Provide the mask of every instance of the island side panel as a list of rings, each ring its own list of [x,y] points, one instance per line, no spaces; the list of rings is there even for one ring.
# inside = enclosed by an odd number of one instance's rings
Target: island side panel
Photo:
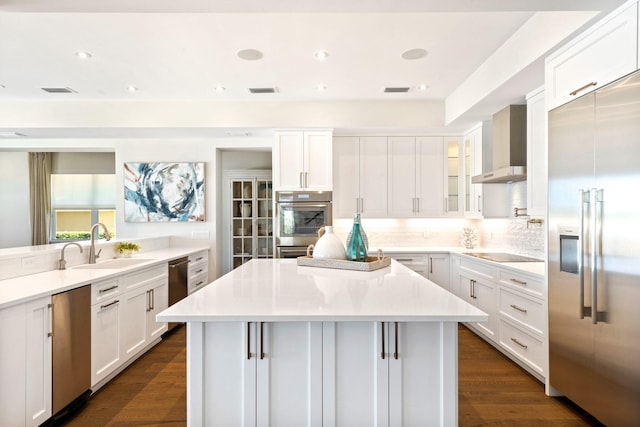
[[[203,345],[204,341],[204,327],[202,322],[187,322],[187,330],[187,427],[203,426],[203,398],[204,386],[203,382],[204,364],[204,349]]]
[[[442,365],[441,370],[442,374],[441,381],[441,387],[443,391],[443,396],[441,412],[443,416],[442,421],[443,426],[458,426],[458,326],[458,322],[441,322],[442,336]]]

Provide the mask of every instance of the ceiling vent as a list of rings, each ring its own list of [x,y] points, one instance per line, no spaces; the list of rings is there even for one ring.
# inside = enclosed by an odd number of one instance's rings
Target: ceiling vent
[[[275,88],[249,88],[250,93],[255,94],[260,94],[275,93],[278,91],[277,88],[273,87]]]
[[[410,91],[410,87],[385,87],[384,90],[385,93],[406,93]]]
[[[50,93],[77,93],[74,90],[67,87],[61,88],[57,88],[53,87],[55,88],[40,88],[44,91]]]

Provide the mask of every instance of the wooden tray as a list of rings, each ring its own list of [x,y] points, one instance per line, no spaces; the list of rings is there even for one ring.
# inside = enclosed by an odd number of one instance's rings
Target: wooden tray
[[[333,259],[315,259],[310,256],[297,257],[297,264],[300,266],[305,266],[347,270],[362,271],[374,271],[389,266],[391,263],[391,258],[387,256],[371,257],[370,255],[365,262],[361,262]]]

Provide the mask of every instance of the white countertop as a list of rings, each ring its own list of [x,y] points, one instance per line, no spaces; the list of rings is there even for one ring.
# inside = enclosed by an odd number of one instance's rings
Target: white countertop
[[[172,247],[136,254],[133,258],[149,259],[147,261],[128,267],[117,269],[80,269],[76,267],[71,267],[65,270],[54,270],[0,281],[0,309],[41,297],[61,292],[114,276],[123,274],[136,269],[152,266],[177,258],[195,253],[208,248],[204,247]],[[106,259],[101,262],[110,261]]]
[[[488,320],[488,315],[418,274],[392,260],[391,266],[371,272],[362,272],[298,266],[296,259],[261,259],[250,261],[158,314],[158,321],[191,321],[196,322],[219,321],[451,321],[472,322]]]

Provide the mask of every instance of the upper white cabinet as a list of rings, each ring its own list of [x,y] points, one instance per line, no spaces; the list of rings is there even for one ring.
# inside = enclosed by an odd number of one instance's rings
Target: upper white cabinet
[[[463,215],[464,209],[464,182],[463,178],[464,174],[464,167],[463,156],[464,150],[462,138],[456,137],[444,137],[446,169],[445,195],[444,199],[445,207],[444,215],[458,217]]]
[[[331,191],[333,186],[332,173],[332,131],[280,131],[275,134],[273,154],[273,184],[275,190],[290,190]]]
[[[546,59],[546,107],[550,110],[611,82],[637,69],[639,43],[638,38],[638,3],[631,4],[627,3],[550,56]]]
[[[387,170],[387,137],[335,137],[333,149],[333,172],[336,185],[333,195],[333,215],[337,218],[352,218],[354,213],[360,212],[363,218],[387,217],[387,183],[388,179]]]
[[[444,214],[444,205],[442,201],[444,196],[444,149],[442,137],[388,137],[388,163],[389,185],[388,214],[393,217],[438,217]]]
[[[465,190],[464,211],[465,217],[480,218],[483,216],[483,199],[483,184],[471,184],[471,177],[482,174],[482,126],[480,125],[469,131],[464,137],[464,177],[465,175],[464,186]]]
[[[527,95],[527,210],[527,214],[536,217],[545,217],[547,209],[547,114],[545,106],[545,92],[543,86]]]

